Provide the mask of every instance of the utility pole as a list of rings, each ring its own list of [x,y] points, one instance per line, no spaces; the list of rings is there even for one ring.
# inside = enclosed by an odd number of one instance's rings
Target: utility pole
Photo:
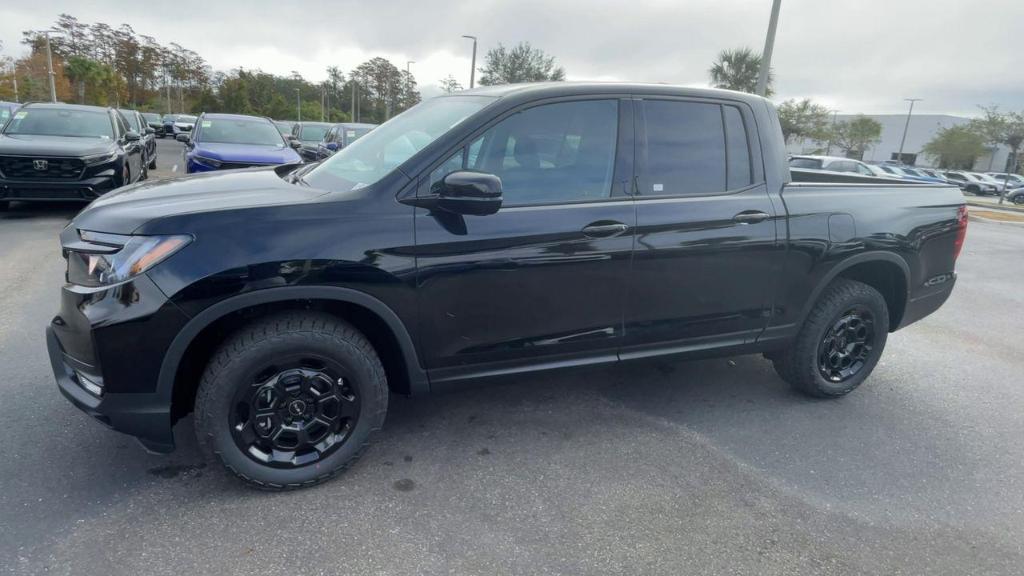
[[[166,70],[165,69],[164,76],[164,80],[166,89],[167,97],[167,107],[168,105],[167,113],[172,115],[173,109],[171,95],[171,87],[168,81]]]
[[[470,89],[474,88],[475,80],[475,64],[477,48],[477,37],[470,35],[464,35],[461,37],[473,40],[471,67],[470,84]]]
[[[356,114],[356,98],[357,82],[354,80],[350,80],[351,86],[351,96],[350,119],[353,122],[358,122]]]
[[[757,94],[763,97],[766,96],[768,78],[771,64],[772,55],[780,9],[781,0],[773,0],[773,4],[764,49],[761,56],[761,67],[759,73],[757,85]]]
[[[44,31],[43,34],[46,40],[46,49],[48,65],[48,70],[50,90],[51,102],[55,103],[57,102],[55,86],[55,73],[53,68],[52,54],[49,33],[49,31]]]
[[[903,100],[910,102],[910,105],[905,124],[898,155],[898,160],[902,165],[903,161],[903,154],[904,146],[914,105],[915,102],[923,100],[919,98],[906,98]]]
[[[321,87],[321,122],[325,122],[325,94],[326,92],[323,84]]]
[[[833,114],[832,127],[830,131],[828,143],[827,142],[826,156],[831,155],[831,147],[833,143],[834,134],[837,121],[837,113],[840,111],[837,109],[830,110]]]
[[[12,65],[12,76],[14,93],[15,101],[16,103],[20,103],[18,88],[17,79],[17,65]]]
[[[331,121],[330,112],[330,88],[333,87],[325,82],[325,87],[324,91],[325,93],[325,97],[327,114],[327,121],[329,122]]]
[[[295,91],[296,95],[297,109],[297,121],[301,123],[301,100],[300,89],[296,87]]]

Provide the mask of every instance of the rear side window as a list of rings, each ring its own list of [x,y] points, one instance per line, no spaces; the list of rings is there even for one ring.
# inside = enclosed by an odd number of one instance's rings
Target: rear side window
[[[645,147],[645,168],[640,191],[641,195],[695,195],[717,193],[727,191],[726,143],[721,106],[717,104],[693,102],[647,100],[644,104],[646,142]]]

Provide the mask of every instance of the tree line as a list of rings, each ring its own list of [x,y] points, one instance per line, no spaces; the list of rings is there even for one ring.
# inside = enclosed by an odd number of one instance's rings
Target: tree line
[[[979,157],[995,146],[1004,145],[1009,148],[1011,169],[1019,167],[1019,158],[1024,137],[1024,112],[1002,112],[996,106],[981,107],[982,115],[962,125],[941,129],[923,149],[924,153],[934,158],[940,168],[957,169],[971,169]],[[867,148],[880,141],[882,127],[880,123],[862,114],[848,120],[836,122],[834,114],[824,106],[809,99],[790,99],[777,105],[780,122],[786,143],[809,140],[822,145],[820,152],[835,146],[847,156],[860,158]],[[749,48],[721,51],[709,70],[711,81],[715,87],[753,93],[761,63],[761,55]],[[771,85],[774,78],[770,73],[768,95],[772,94]]]

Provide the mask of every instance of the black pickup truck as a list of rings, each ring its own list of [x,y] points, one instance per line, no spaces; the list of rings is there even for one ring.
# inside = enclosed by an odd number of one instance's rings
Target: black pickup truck
[[[79,408],[159,452],[173,449],[172,425],[191,411],[202,450],[249,484],[269,489],[295,488],[323,481],[350,465],[385,421],[389,394],[418,395],[496,376],[670,355],[699,356],[763,353],[782,377],[808,395],[840,397],[864,382],[880,358],[889,332],[909,325],[939,308],[950,294],[968,219],[958,188],[789,169],[777,115],[767,100],[739,93],[655,85],[559,83],[485,88],[427,100],[319,164],[242,170],[132,186],[97,200],[70,223],[60,236],[68,267],[60,309],[47,330],[49,353],[60,391]]]

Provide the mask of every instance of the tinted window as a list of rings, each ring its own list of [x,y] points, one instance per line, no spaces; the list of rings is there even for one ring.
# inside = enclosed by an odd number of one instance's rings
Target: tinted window
[[[126,122],[129,129],[141,133],[142,131],[141,125],[139,123],[138,117],[133,111],[129,110],[117,110],[123,117]]]
[[[731,106],[723,106],[723,111],[726,131],[727,161],[728,165],[727,182],[728,189],[738,189],[752,184],[752,170],[748,136],[740,110]]]
[[[791,158],[789,161],[789,166],[793,168],[818,169],[821,169],[822,165],[822,161],[817,159],[805,158]]]
[[[198,141],[206,143],[221,143],[283,146],[284,142],[277,128],[271,122],[260,120],[253,120],[218,118],[204,119],[200,126],[200,131],[196,137]]]
[[[323,140],[325,134],[330,127],[327,125],[303,125],[301,128],[301,133],[300,140],[307,142],[319,142]]]
[[[608,198],[611,193],[618,124],[618,102],[614,100],[595,100],[542,105],[517,113],[499,123],[470,145],[470,169],[496,174],[502,179],[504,203],[509,205],[565,202]]]
[[[60,136],[96,137],[109,139],[114,137],[113,126],[109,114],[104,110],[95,110],[27,107],[15,112],[3,131],[8,134],[26,134]]]
[[[644,195],[679,195],[717,193],[727,190],[726,173],[726,149],[721,106],[714,104],[654,100],[645,102],[646,152],[645,180],[639,192]]]

